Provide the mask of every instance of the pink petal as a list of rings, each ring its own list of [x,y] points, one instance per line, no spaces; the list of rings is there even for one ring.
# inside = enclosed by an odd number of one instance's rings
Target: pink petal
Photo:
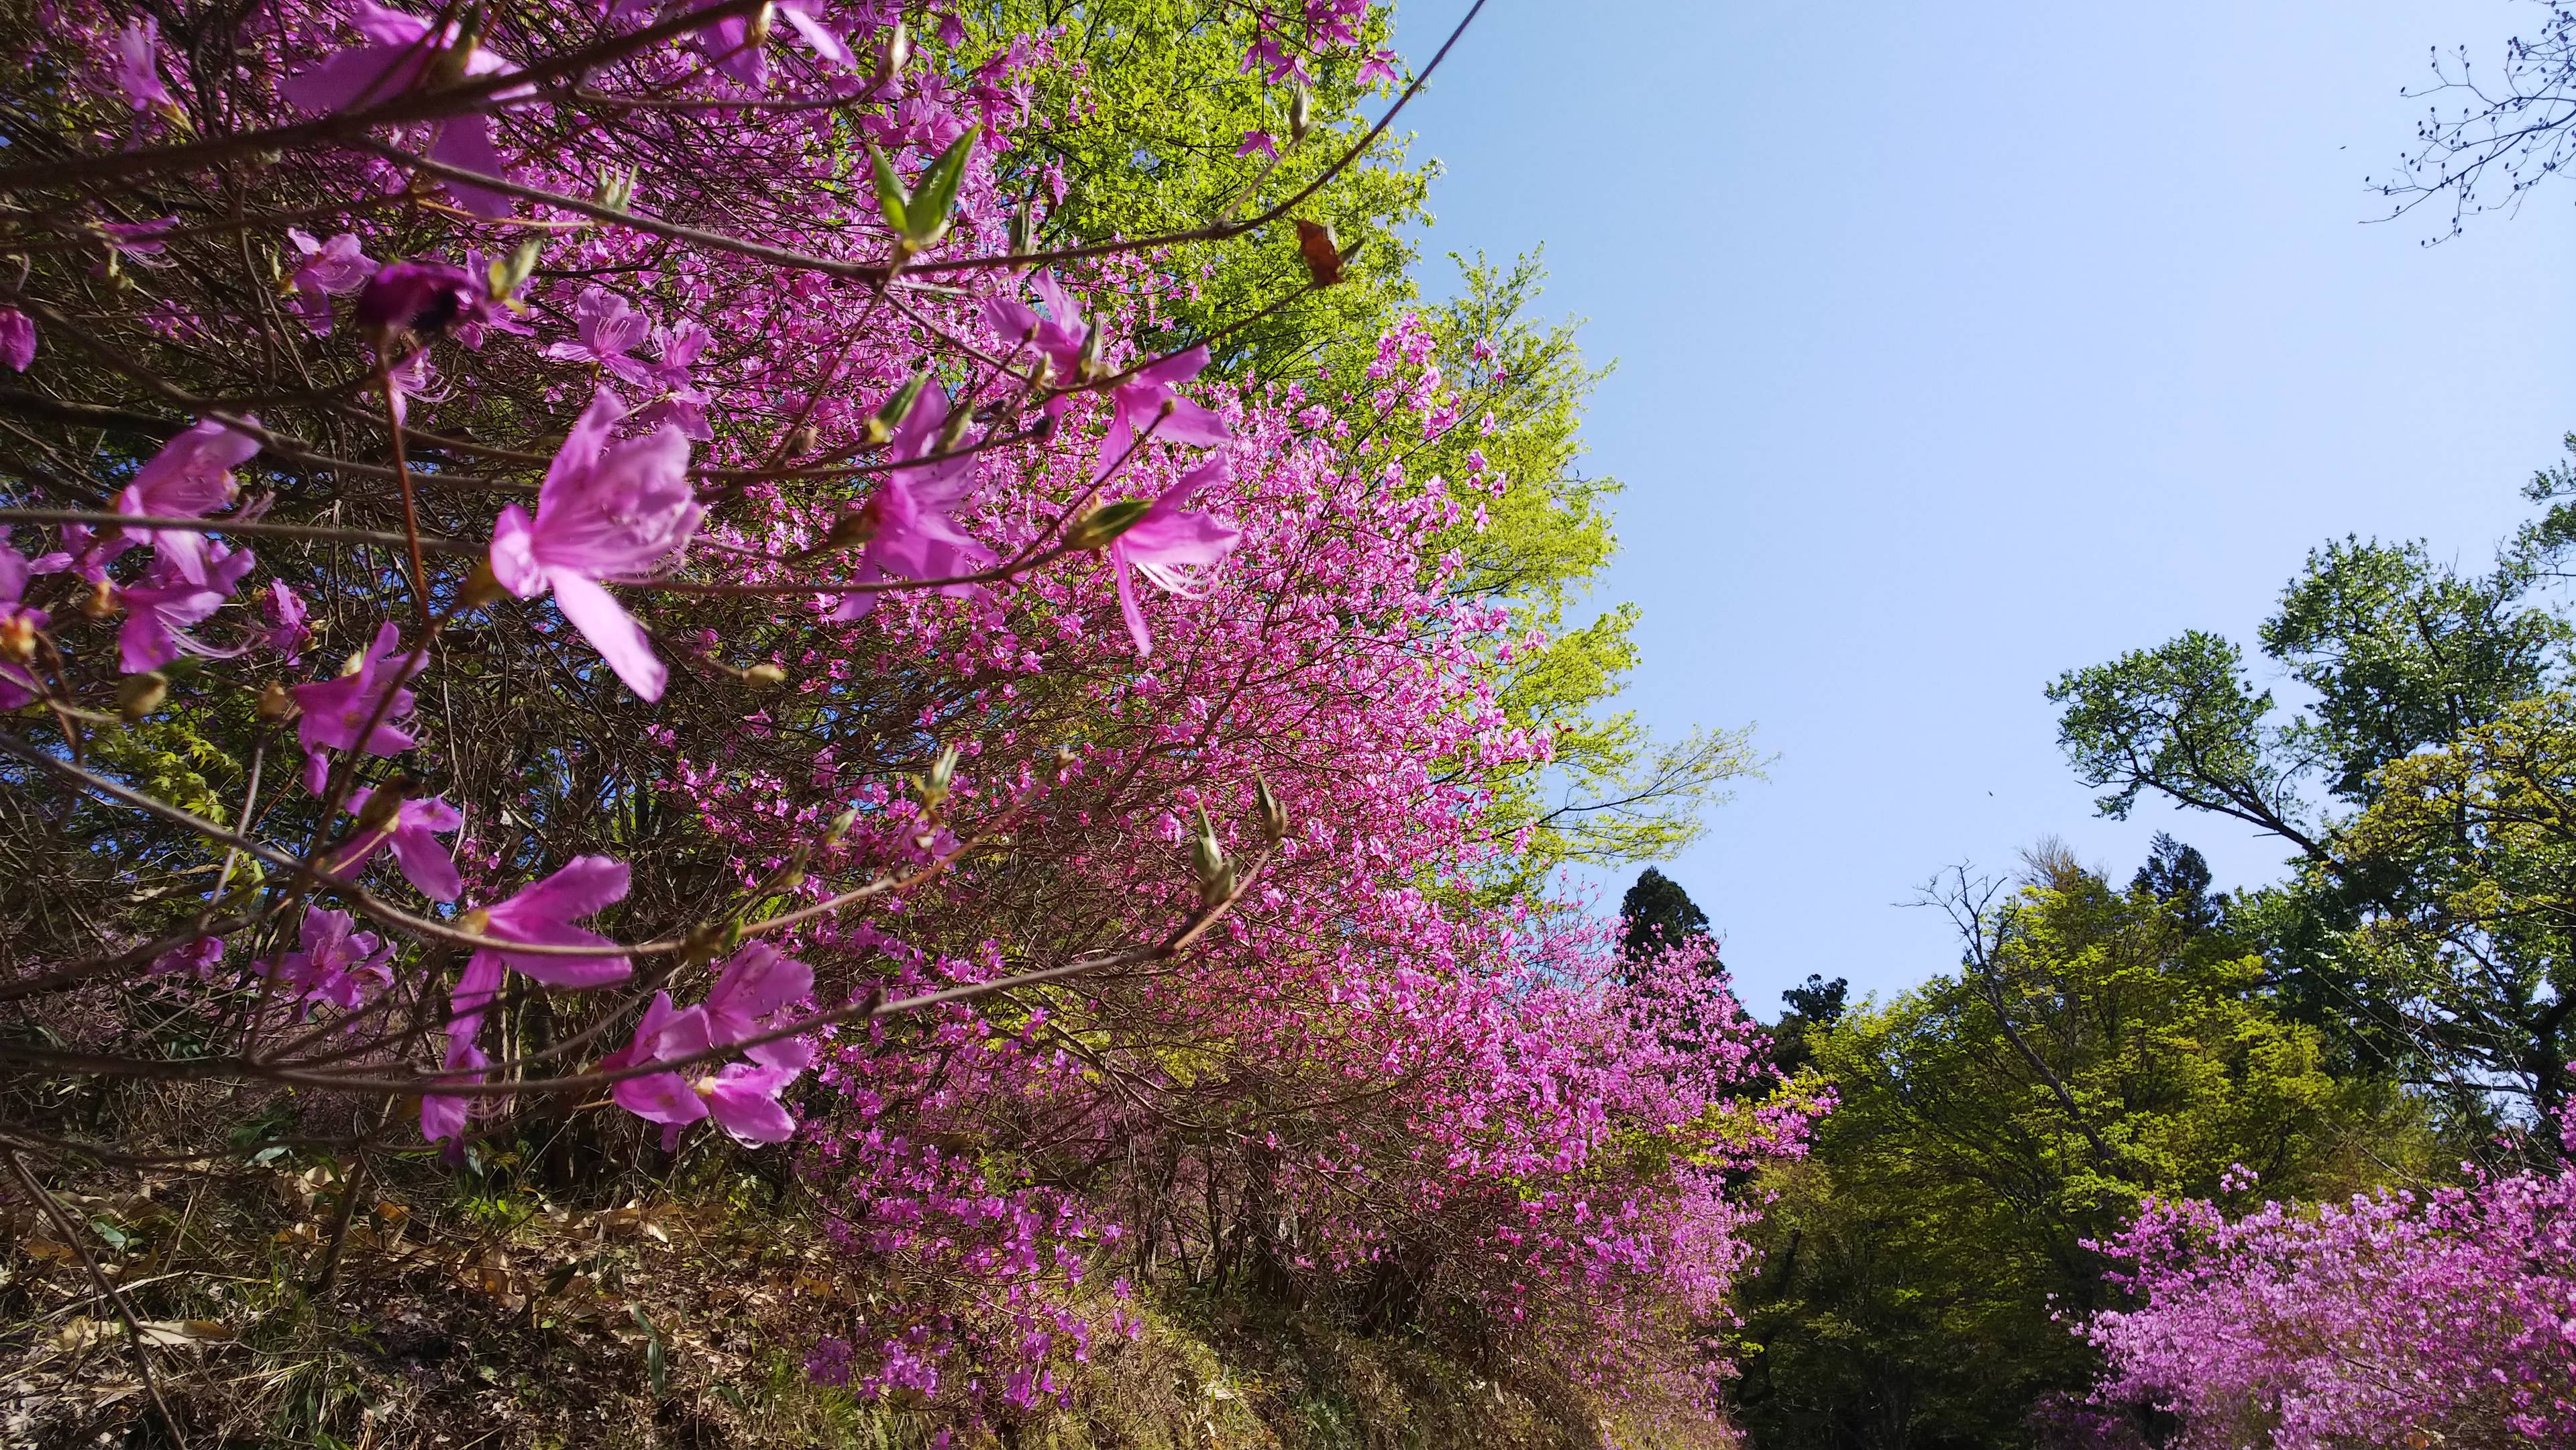
[[[1131,583],[1129,563],[1123,551],[1113,548],[1111,552],[1117,592],[1122,614],[1140,657],[1151,656],[1152,639],[1134,595]]]
[[[490,177],[509,179],[509,165],[493,144],[491,117],[471,113],[441,122],[438,136],[429,149],[429,159]],[[489,219],[507,219],[514,213],[514,199],[506,194],[467,183],[449,180],[443,182],[465,210]]]
[[[646,632],[603,586],[570,570],[549,570],[558,607],[601,655],[615,673],[642,699],[658,701],[667,683],[667,667],[654,655]]]
[[[534,556],[533,521],[520,506],[514,503],[505,506],[495,522],[488,557],[497,580],[516,597],[526,599],[542,594],[547,586],[545,572]]]

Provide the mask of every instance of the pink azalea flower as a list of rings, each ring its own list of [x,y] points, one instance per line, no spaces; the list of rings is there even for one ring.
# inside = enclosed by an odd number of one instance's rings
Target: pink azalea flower
[[[352,914],[316,907],[307,910],[300,929],[301,948],[260,969],[306,1002],[327,1002],[349,1011],[391,983],[390,948],[375,934],[356,930]]]
[[[356,291],[375,273],[378,264],[362,252],[360,240],[352,233],[340,233],[323,242],[298,229],[289,228],[286,236],[304,259],[290,279],[298,296],[297,309],[309,330],[318,336],[329,334],[332,323],[330,296]]]
[[[959,529],[952,515],[964,506],[975,487],[975,460],[970,454],[910,469],[898,468],[887,473],[862,510],[876,527],[862,551],[857,576],[862,581],[892,576],[917,579],[946,578],[975,573],[994,566],[996,555]],[[897,461],[920,457],[933,450],[950,408],[944,390],[936,382],[926,386],[891,442],[891,456]],[[830,618],[845,622],[872,614],[878,596],[874,593],[845,594]],[[939,592],[958,597],[978,592],[974,585],[944,585]]]
[[[1150,655],[1153,643],[1130,583],[1131,568],[1167,592],[1193,598],[1205,593],[1212,573],[1240,542],[1239,530],[1204,513],[1183,513],[1182,508],[1200,487],[1222,483],[1230,477],[1230,465],[1221,455],[1184,477],[1158,497],[1141,519],[1109,544],[1122,614],[1140,655]]]
[[[1031,284],[1049,309],[1044,315],[1023,304],[998,297],[989,297],[982,303],[987,324],[996,336],[1014,348],[1024,341],[1047,360],[1054,386],[1070,387],[1079,380],[1081,357],[1089,331],[1084,315],[1053,273],[1039,272]],[[1061,395],[1048,401],[1047,410],[1050,415],[1060,414],[1070,402]]]
[[[32,363],[37,346],[38,334],[32,319],[17,307],[0,307],[0,361],[15,371],[24,372]]]
[[[30,637],[49,626],[50,618],[45,610],[25,606],[22,599],[28,582],[37,571],[36,566],[5,541],[5,531],[0,531],[0,637]],[[0,658],[0,710],[12,710],[30,702],[40,693],[38,681],[25,667]]]
[[[185,974],[202,980],[210,977],[224,954],[225,945],[221,938],[205,936],[164,953],[153,961],[148,970],[150,975]]]
[[[506,941],[533,945],[615,947],[614,942],[571,924],[625,898],[631,874],[626,863],[596,855],[577,857],[551,875],[501,903],[467,913],[467,918],[482,917],[482,935]],[[597,986],[627,977],[632,969],[623,955],[576,956],[521,953],[495,947],[476,951],[466,974],[473,979],[478,965],[495,974],[502,964],[546,985],[577,988]]]
[[[126,26],[112,41],[113,55],[112,78],[134,111],[143,111],[154,105],[172,105],[176,102],[159,75],[157,64],[158,32],[156,19],[147,16]]]
[[[776,1143],[794,1136],[795,1119],[776,1099],[802,1071],[802,1066],[738,1063],[708,1074],[702,1063],[675,1071],[621,1080],[611,1088],[614,1100],[638,1117],[665,1125],[664,1147],[675,1146],[681,1128],[709,1117],[744,1143]],[[675,1009],[667,992],[656,995],[628,1048],[603,1060],[602,1067],[610,1070],[693,1056],[713,1046],[706,1012],[702,1008]]]
[[[656,993],[627,1047],[602,1059],[600,1068],[611,1071],[694,1055],[711,1047],[703,1008],[676,1009],[668,991]],[[675,1141],[677,1128],[706,1117],[706,1105],[691,1091],[687,1079],[676,1071],[623,1079],[611,1086],[611,1098],[631,1113],[675,1130],[665,1140]]]
[[[423,345],[475,314],[485,298],[485,281],[467,269],[448,264],[401,261],[382,266],[363,284],[354,318],[361,333],[382,349],[390,340],[406,336]]]
[[[167,248],[161,235],[179,224],[174,215],[135,223],[103,222],[99,225],[109,245],[119,256],[144,266],[165,267],[173,264],[166,260],[156,260]]]
[[[217,543],[198,563],[205,579],[194,582],[182,578],[173,558],[156,558],[143,583],[123,588],[117,592],[128,613],[119,632],[120,665],[127,673],[156,669],[177,659],[183,653],[226,659],[242,654],[247,645],[228,649],[207,645],[185,632],[188,627],[204,621],[225,603],[256,560],[249,550],[234,552]]]
[[[263,636],[263,642],[276,651],[290,664],[299,663],[304,649],[314,635],[306,622],[308,615],[306,606],[300,595],[285,580],[274,580],[261,597],[261,605],[272,626]]]
[[[657,356],[650,369],[654,380],[667,390],[666,395],[636,415],[640,423],[653,426],[668,423],[696,442],[711,442],[713,435],[705,410],[710,395],[694,385],[694,362],[712,342],[712,334],[702,325],[690,323],[676,329],[654,326],[653,333]]]
[[[426,665],[424,660],[412,660],[401,648],[398,628],[388,620],[381,625],[371,645],[361,653],[358,669],[331,680],[294,686],[292,693],[301,711],[298,721],[299,737],[306,751],[363,749],[366,753],[389,756],[414,748],[415,739],[397,723],[411,714],[416,697],[400,683]],[[362,744],[358,735],[389,690],[391,703]]]
[[[232,503],[239,491],[230,470],[257,454],[258,441],[207,418],[173,438],[141,466],[114,502],[118,513],[151,517],[201,518]],[[166,562],[187,582],[203,587],[209,583],[209,541],[204,533],[191,530],[132,529],[131,536],[154,547],[157,559]]]
[[[764,35],[755,36],[752,16],[738,15],[719,20],[698,33],[695,43],[719,71],[751,87],[765,86],[768,74]],[[824,62],[845,68],[855,66],[856,58],[839,34],[813,17],[811,0],[782,0],[773,8]]]
[[[1126,454],[1133,437],[1150,429],[1152,438],[1169,443],[1208,446],[1226,441],[1232,434],[1222,415],[1175,393],[1174,385],[1195,377],[1209,361],[1208,349],[1203,345],[1149,365],[1112,390],[1113,416],[1099,453],[1103,470],[1111,469]]]
[[[393,819],[351,839],[323,863],[324,871],[346,878],[389,845],[404,877],[430,901],[454,901],[462,891],[462,879],[448,850],[435,837],[458,830],[464,821],[461,811],[441,797],[403,799]],[[373,789],[362,787],[350,792],[346,805],[351,814],[362,818]]]
[[[657,355],[652,368],[654,378],[664,386],[676,389],[690,387],[695,379],[693,371],[698,359],[713,342],[712,334],[705,326],[691,321],[676,328],[656,325],[651,329]]]
[[[423,1136],[432,1143],[460,1138],[473,1111],[473,1098],[424,1094],[419,1105]],[[469,1029],[451,1028],[441,1068],[453,1080],[479,1084],[491,1060],[474,1043],[473,1030],[479,1030],[479,1014]]]
[[[1278,158],[1278,151],[1274,138],[1266,132],[1257,130],[1246,133],[1235,154],[1239,157],[1255,154],[1260,154],[1274,161]]]
[[[535,330],[506,300],[493,296],[490,289],[491,260],[478,248],[469,247],[465,253],[463,271],[472,279],[452,330],[457,341],[470,350],[480,350],[487,330],[523,336],[532,334]]]
[[[752,1037],[773,1024],[767,1021],[782,1009],[809,996],[814,976],[808,964],[785,956],[766,942],[746,943],[723,967],[703,1006],[709,1038],[714,1045],[726,1045]],[[812,1061],[812,1046],[799,1039],[782,1039],[745,1048],[745,1055],[765,1066],[787,1067],[800,1071]]]
[[[452,22],[434,34],[429,21],[364,0],[355,0],[349,17],[369,42],[337,53],[280,83],[280,94],[291,103],[312,111],[331,113],[380,104],[407,93],[419,83],[436,53],[459,44],[459,28]],[[487,175],[507,178],[510,168],[493,143],[491,116],[478,112],[440,119],[426,154],[434,161]],[[447,183],[460,205],[477,215],[499,220],[512,214],[509,196],[470,184]],[[511,73],[516,67],[478,46],[466,59],[462,70],[467,77]],[[505,89],[496,99],[527,95],[529,87]]]
[[[553,343],[542,349],[542,355],[553,360],[585,363],[604,368],[639,386],[655,380],[656,369],[629,355],[647,336],[650,321],[632,308],[627,299],[596,285],[586,288],[575,303],[578,341]]]
[[[642,578],[667,555],[686,546],[703,512],[687,481],[689,440],[668,424],[645,437],[611,444],[609,436],[625,410],[615,393],[603,387],[575,425],[548,469],[533,522],[515,503],[505,507],[495,525],[489,556],[496,578],[517,597],[528,600],[551,590],[562,613],[600,652],[614,672],[645,700],[658,700],[667,681],[667,669],[653,653],[644,630],[598,581]]]
[[[1394,52],[1381,49],[1371,53],[1358,70],[1356,81],[1359,87],[1365,88],[1379,81],[1394,81],[1397,77],[1396,63],[1397,58]]]

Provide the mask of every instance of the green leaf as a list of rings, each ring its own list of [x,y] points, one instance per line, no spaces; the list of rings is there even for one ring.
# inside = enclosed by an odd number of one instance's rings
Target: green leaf
[[[888,224],[900,234],[909,234],[906,216],[911,197],[891,164],[879,147],[871,142],[867,148],[879,207]]]
[[[980,135],[980,126],[971,126],[947,147],[922,174],[918,191],[910,198],[905,235],[918,246],[928,246],[944,235],[966,167]]]

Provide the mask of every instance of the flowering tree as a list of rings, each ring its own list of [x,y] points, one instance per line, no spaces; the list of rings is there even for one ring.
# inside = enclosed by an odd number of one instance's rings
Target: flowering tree
[[[2104,1247],[2122,1260],[2138,1307],[2099,1314],[2084,1329],[2111,1365],[2101,1399],[2147,1404],[2181,1418],[2181,1445],[2307,1447],[2562,1444],[2576,1431],[2576,1265],[2569,1234],[2576,1221],[2576,1172],[2473,1177],[2467,1186],[2420,1194],[2386,1191],[2308,1210],[2272,1202],[2234,1219],[2211,1201],[2152,1202],[2120,1238]],[[2252,1174],[2241,1173],[2227,1186],[2238,1193],[2252,1187]]]
[[[1353,0],[1215,11],[1284,122],[1242,139],[1238,190],[1211,220],[1145,237],[1050,245],[1068,191],[1050,137],[1062,31],[919,7],[793,0],[425,13],[287,2],[248,9],[63,6],[13,21],[4,43],[27,75],[0,178],[17,275],[0,319],[8,537],[0,550],[0,743],[12,871],[6,1145],[25,1199],[78,1238],[57,1190],[83,1168],[224,1162],[302,1144],[379,1174],[543,1127],[632,1159],[702,1140],[786,1144],[838,1242],[885,1290],[815,1331],[814,1376],[972,1423],[1045,1412],[1099,1334],[1133,1333],[1137,1289],[1175,1280],[1345,1301],[1363,1319],[1439,1322],[1517,1366],[1705,1424],[1721,1364],[1703,1336],[1740,1253],[1732,1176],[1799,1143],[1807,1105],[1766,1099],[1758,1040],[1707,961],[1677,959],[1644,996],[1617,984],[1605,935],[1538,894],[1487,890],[1528,829],[1496,830],[1498,791],[1553,753],[1508,707],[1510,661],[1547,642],[1465,578],[1485,508],[1418,460],[1469,418],[1426,321],[1392,327],[1356,376],[1211,375],[1211,350],[1342,281],[1351,259],[1300,207],[1377,143],[1315,127],[1312,96],[1393,86],[1382,21]],[[1294,265],[1276,293],[1228,320],[1199,316],[1189,248],[1270,237]],[[126,1084],[159,1084],[197,1106],[160,1142],[89,1132]],[[1703,739],[1675,769],[1706,781],[1734,745]],[[101,1277],[144,1362],[136,1304]]]

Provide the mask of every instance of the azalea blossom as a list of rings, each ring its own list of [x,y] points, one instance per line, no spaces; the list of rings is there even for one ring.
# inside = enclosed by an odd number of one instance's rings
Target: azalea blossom
[[[175,105],[175,100],[158,73],[157,55],[159,39],[157,19],[147,16],[124,27],[113,40],[112,77],[130,106],[138,113],[154,105]]]
[[[201,979],[209,978],[225,953],[225,944],[220,937],[203,936],[165,952],[155,958],[149,969],[151,975],[181,974]]]
[[[261,597],[261,605],[272,626],[263,636],[263,642],[276,651],[290,664],[299,663],[304,649],[313,637],[313,631],[307,623],[307,608],[301,596],[285,580],[273,580]]]
[[[716,21],[698,33],[694,42],[718,71],[752,87],[765,87],[768,76],[766,49],[769,27],[766,15],[735,14]],[[765,10],[784,18],[813,51],[827,63],[844,68],[855,66],[856,58],[841,36],[814,16],[811,0],[782,0]],[[618,7],[621,13],[636,13],[653,7],[629,2]]]
[[[232,503],[239,492],[230,470],[257,454],[259,442],[212,419],[203,419],[172,439],[141,466],[115,500],[117,512],[128,515],[167,518],[201,518]],[[182,580],[202,587],[209,583],[209,543],[206,534],[194,529],[129,529],[132,537],[153,547],[157,558],[168,563]]]
[[[349,17],[368,42],[339,52],[281,82],[280,94],[291,103],[312,111],[332,113],[381,104],[410,92],[420,83],[434,58],[465,41],[456,22],[434,31],[429,21],[364,0],[355,0]],[[478,111],[437,120],[426,155],[435,162],[489,176],[507,177],[510,169],[492,139],[492,117]],[[511,197],[467,183],[448,182],[446,186],[465,210],[497,220],[513,213]],[[465,57],[460,72],[466,77],[511,73],[517,68],[477,44]],[[531,88],[520,86],[502,90],[496,100],[528,95]]]
[[[613,671],[643,699],[658,700],[667,682],[667,668],[653,653],[645,631],[598,581],[643,578],[669,554],[687,545],[704,513],[687,481],[689,440],[668,423],[643,438],[610,443],[611,433],[625,410],[615,393],[603,387],[573,427],[549,467],[534,520],[515,504],[505,507],[495,525],[489,556],[494,575],[514,596],[528,600],[552,591],[563,614],[598,649]]]
[[[36,571],[34,564],[7,542],[5,529],[0,529],[0,710],[12,710],[30,702],[41,692],[39,683],[27,667],[33,658],[36,635],[50,626],[48,611],[23,604],[25,588]]]
[[[603,856],[582,855],[504,902],[467,912],[461,921],[486,938],[531,945],[614,948],[614,942],[571,924],[625,898],[631,875],[625,863]],[[624,955],[579,956],[513,952],[502,946],[480,948],[469,962],[467,978],[476,980],[479,967],[496,987],[499,967],[507,966],[539,982],[558,987],[593,987],[626,978],[632,969]]]
[[[1206,591],[1215,568],[1239,545],[1240,530],[1207,514],[1181,511],[1197,489],[1229,480],[1231,467],[1221,455],[1184,477],[1162,493],[1139,520],[1109,545],[1122,615],[1140,655],[1151,655],[1152,639],[1132,589],[1130,570],[1141,573],[1163,591],[1195,598]]]
[[[0,361],[15,371],[24,372],[31,365],[37,348],[38,336],[33,320],[18,307],[0,307]]]
[[[309,330],[318,336],[329,334],[332,324],[330,296],[359,290],[375,272],[378,264],[362,252],[360,240],[352,233],[341,233],[321,242],[305,232],[291,227],[286,230],[289,241],[304,259],[289,280],[298,297],[297,309]]]
[[[397,723],[411,715],[416,697],[400,683],[426,665],[402,651],[398,628],[389,620],[381,625],[371,645],[358,656],[357,668],[332,680],[295,686],[291,692],[301,712],[298,721],[299,739],[308,752],[326,747],[389,756],[414,748],[415,739]],[[389,692],[389,702],[361,744],[361,732]]]
[[[247,645],[227,649],[205,644],[186,632],[189,627],[205,621],[228,600],[256,559],[250,550],[234,552],[217,542],[196,562],[205,578],[194,582],[183,577],[173,556],[156,558],[142,583],[116,591],[127,612],[118,636],[121,668],[130,673],[160,668],[176,660],[182,653],[226,659],[243,653]]]
[[[787,957],[765,942],[754,941],[743,946],[723,967],[703,1006],[710,1043],[720,1046],[742,1041],[767,1029],[774,1014],[811,994],[814,972],[806,963]],[[812,1048],[800,1039],[782,1039],[746,1047],[744,1054],[762,1065],[802,1069],[812,1061]]]
[[[444,1080],[479,1084],[491,1061],[475,1043],[473,1033],[480,1030],[479,1013],[469,1025],[451,1025],[441,1066]],[[433,1143],[461,1138],[472,1111],[473,1098],[425,1093],[420,1100],[420,1118],[424,1137]]]
[[[667,391],[663,397],[638,413],[636,421],[649,425],[670,424],[696,442],[712,442],[713,434],[705,410],[710,395],[694,383],[694,367],[697,359],[712,342],[712,333],[701,324],[689,323],[674,329],[656,325],[651,331],[657,354],[651,368],[652,379]]]
[[[541,350],[544,357],[559,361],[581,362],[606,369],[634,384],[645,385],[657,380],[655,368],[628,354],[647,338],[649,319],[634,310],[625,297],[593,285],[582,292],[575,305],[578,340],[551,344]]]
[[[1146,366],[1112,390],[1113,418],[1103,440],[1099,456],[1104,476],[1127,455],[1133,438],[1149,431],[1152,437],[1168,443],[1209,446],[1226,441],[1232,434],[1221,414],[1177,394],[1175,385],[1193,378],[1209,363],[1209,351],[1203,344]]]
[[[356,930],[352,914],[316,906],[306,911],[300,929],[301,949],[259,969],[304,1002],[326,1002],[349,1011],[391,983],[391,948],[375,934]]]
[[[459,830],[464,815],[443,797],[404,798],[391,817],[352,836],[323,863],[323,870],[345,879],[389,845],[404,877],[431,901],[453,901],[462,893],[462,880],[450,853],[435,837]],[[363,823],[374,789],[361,787],[350,792],[346,808]]]
[[[914,579],[954,578],[993,568],[997,556],[960,529],[952,516],[966,504],[976,485],[974,456],[962,455],[911,468],[896,467],[886,474],[860,512],[872,531],[862,550],[857,575],[862,582],[890,576]],[[932,452],[950,410],[944,390],[935,382],[925,387],[893,438],[889,454],[897,463]],[[874,592],[845,594],[830,617],[845,621],[863,618],[873,612],[878,596]],[[938,592],[959,597],[977,592],[977,585],[941,585]]]
[[[986,323],[996,336],[1015,348],[1025,342],[1046,360],[1050,379],[1057,388],[1071,387],[1081,380],[1082,358],[1090,330],[1082,312],[1054,274],[1040,271],[1032,279],[1032,286],[1048,308],[1046,315],[1003,297],[988,297],[983,304]],[[1050,416],[1061,414],[1070,402],[1062,395],[1050,399],[1046,408]]]
[[[1278,159],[1278,149],[1273,137],[1265,131],[1254,130],[1246,133],[1235,154],[1239,157],[1260,154],[1274,161]]]
[[[795,1119],[776,1099],[799,1075],[803,1067],[740,1062],[709,1073],[703,1065],[619,1080],[611,1089],[613,1099],[638,1117],[665,1125],[664,1147],[676,1146],[679,1132],[689,1124],[711,1117],[728,1132],[744,1143],[776,1143],[794,1136]],[[707,1012],[701,1008],[675,1009],[667,992],[657,993],[627,1048],[603,1060],[601,1067],[612,1070],[695,1056],[713,1046]]]
[[[371,275],[361,290],[355,316],[358,328],[384,356],[427,344],[473,313],[486,291],[484,281],[466,269],[447,264],[403,261],[386,264]]]

